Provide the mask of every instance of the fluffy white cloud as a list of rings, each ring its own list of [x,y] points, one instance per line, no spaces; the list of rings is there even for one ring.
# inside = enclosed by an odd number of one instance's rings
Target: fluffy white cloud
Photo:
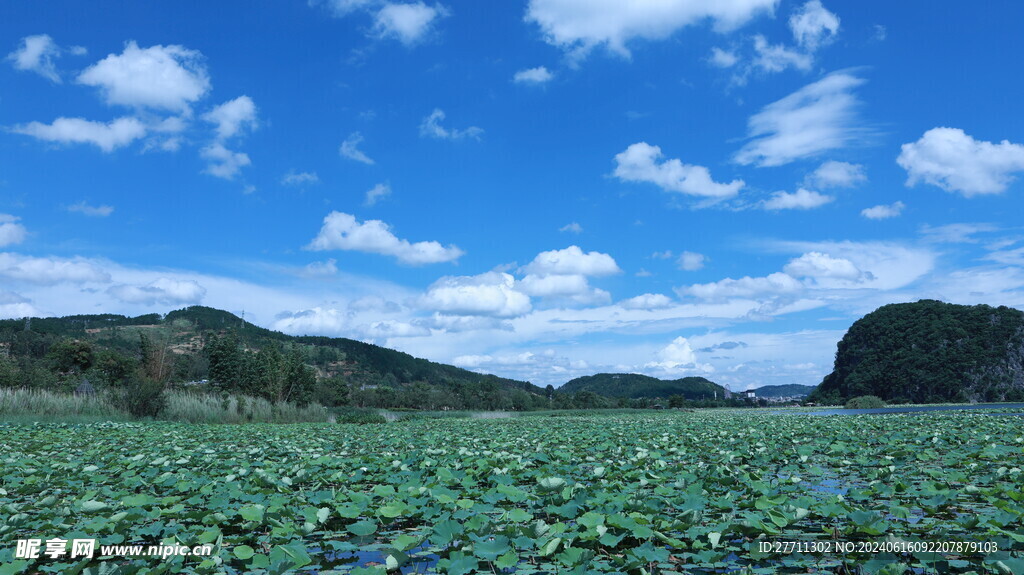
[[[96,264],[82,258],[75,258],[71,259],[27,256],[11,253],[0,253],[0,278],[5,278],[9,280],[40,285],[52,285],[62,283],[106,283],[111,281],[110,275]]]
[[[850,187],[863,182],[867,179],[862,165],[830,160],[823,163],[813,172],[806,177],[805,184],[819,188],[842,187]]]
[[[735,155],[735,160],[742,164],[755,164],[762,167],[784,165],[798,159],[816,156],[824,152],[845,147],[860,136],[862,131],[855,126],[856,112],[859,102],[852,92],[865,81],[848,72],[835,72],[765,107],[748,121],[748,136],[751,140]]]
[[[61,79],[56,69],[54,59],[60,56],[61,50],[49,35],[43,34],[24,37],[19,48],[6,56],[16,69],[34,72],[55,83],[61,83]]]
[[[293,170],[288,172],[285,176],[282,177],[281,182],[284,185],[295,186],[307,184],[314,184],[319,183],[318,175],[314,172],[297,172]]]
[[[730,68],[738,63],[739,59],[735,52],[727,51],[717,47],[714,47],[708,61],[713,65],[720,68]]]
[[[771,198],[764,201],[762,205],[764,209],[771,210],[802,209],[813,209],[824,205],[833,201],[833,197],[821,194],[817,192],[801,188],[791,194],[783,191],[774,192]]]
[[[100,88],[108,104],[150,108],[183,113],[210,90],[210,82],[200,52],[177,45],[164,46],[160,45],[140,49],[134,41],[129,41],[121,54],[112,54],[83,71],[76,79],[79,83]]]
[[[206,289],[197,282],[192,280],[181,280],[163,277],[143,285],[128,285],[124,284],[112,286],[106,290],[109,295],[124,303],[147,305],[151,306],[156,304],[171,305],[195,305],[201,302],[206,293]]]
[[[342,333],[349,327],[350,319],[350,314],[333,308],[314,307],[297,312],[282,314],[273,322],[272,329],[291,334],[335,334]]]
[[[342,250],[381,254],[396,257],[400,262],[412,265],[418,265],[454,261],[465,253],[454,245],[444,246],[435,241],[424,241],[413,243],[395,236],[387,224],[379,220],[368,220],[361,224],[350,214],[334,211],[325,217],[323,225],[317,237],[309,244],[308,249],[319,250]]]
[[[776,242],[773,248],[781,250],[805,254],[809,252],[820,252],[834,258],[849,260],[863,275],[858,287],[876,290],[890,290],[902,288],[925,276],[934,269],[936,254],[929,249],[892,242]]]
[[[646,293],[621,301],[618,305],[626,309],[633,310],[647,310],[662,309],[670,307],[674,304],[672,299],[662,294],[656,294]]]
[[[560,228],[559,227],[559,231],[564,232],[568,232],[577,234],[582,233],[583,229],[581,225],[575,221]]]
[[[553,79],[554,75],[544,66],[537,67],[518,71],[514,74],[513,81],[516,83],[537,85],[546,83]]]
[[[387,3],[375,14],[373,31],[379,38],[393,38],[408,46],[416,44],[428,35],[437,21],[447,15],[447,10],[441,5],[429,6],[420,1],[413,3]]]
[[[764,72],[772,73],[784,71],[790,67],[805,71],[811,69],[813,62],[813,57],[809,54],[791,49],[783,45],[771,45],[762,35],[755,35],[754,40],[754,48],[757,55],[753,62],[754,66]]]
[[[78,118],[70,118],[60,117],[48,125],[35,121],[12,128],[13,132],[31,136],[44,141],[66,144],[77,143],[85,143],[95,145],[105,152],[110,152],[117,148],[125,146],[146,135],[146,127],[135,117],[123,117],[106,124]]]
[[[420,307],[453,315],[481,315],[499,317],[517,317],[529,312],[532,307],[528,296],[515,289],[515,280],[509,273],[490,272],[475,276],[459,276],[442,278],[433,284],[419,300]]]
[[[251,161],[247,154],[240,152],[234,152],[228,149],[220,142],[216,142],[203,148],[200,153],[201,157],[209,162],[204,172],[210,175],[224,179],[231,180],[239,173],[242,168],[251,164]]]
[[[726,278],[717,282],[702,284],[695,284],[676,290],[682,295],[689,295],[707,300],[719,300],[731,298],[742,298],[759,297],[768,295],[793,294],[801,291],[805,288],[798,280],[787,274],[779,272],[775,272],[765,277],[752,277],[746,276],[739,279]]]
[[[697,357],[686,337],[678,337],[656,353],[657,361],[645,364],[645,368],[667,373],[697,372],[704,373],[711,373],[715,369],[709,364],[697,364]]]
[[[587,293],[591,290],[586,276],[578,274],[564,275],[542,275],[528,274],[519,281],[518,289],[527,295],[539,297],[553,297],[578,295]]]
[[[375,321],[363,326],[359,326],[358,329],[364,337],[372,339],[380,339],[385,340],[395,337],[419,337],[428,336],[432,333],[429,328],[423,326],[395,320],[385,320],[381,321]]]
[[[812,251],[790,261],[782,270],[787,274],[794,277],[812,278],[812,280],[829,279],[844,280],[850,282],[858,282],[866,276],[852,261],[844,258],[837,258],[821,252]]]
[[[339,149],[339,154],[343,157],[372,166],[375,162],[357,147],[364,140],[360,132],[354,132],[342,143]]]
[[[900,215],[905,207],[904,202],[898,201],[892,204],[886,205],[882,204],[861,210],[861,215],[866,218],[876,220],[892,218]]]
[[[392,191],[390,187],[387,183],[379,183],[366,192],[364,203],[365,206],[372,206],[382,199],[390,196]]]
[[[252,99],[244,95],[232,100],[222,103],[203,115],[203,119],[215,125],[216,134],[218,139],[223,140],[230,138],[238,134],[243,130],[247,129],[251,130],[257,128],[257,109]]]
[[[622,271],[610,255],[594,251],[585,253],[576,245],[560,250],[554,250],[542,252],[536,256],[532,262],[523,268],[524,273],[540,275],[565,275],[604,276],[616,274]]]
[[[947,191],[960,193],[967,197],[976,195],[1002,193],[1014,179],[1014,173],[1024,171],[1024,145],[1012,143],[1006,140],[997,144],[976,140],[961,129],[938,127],[927,131],[917,142],[904,144],[897,161],[908,173],[907,186],[913,186],[922,181],[939,187]]]
[[[84,201],[68,206],[67,209],[70,212],[75,212],[92,217],[106,217],[112,214],[114,210],[114,207],[108,205],[94,206],[88,204]]]
[[[624,151],[615,156],[616,167],[613,175],[623,181],[653,183],[664,190],[705,197],[722,198],[735,195],[744,185],[743,180],[734,180],[727,184],[713,181],[707,168],[702,166],[684,164],[678,159],[671,159],[658,163],[663,155],[660,147],[650,145],[645,142],[640,142],[631,145]]]
[[[810,0],[791,16],[789,20],[789,25],[795,39],[799,45],[811,51],[815,51],[819,47],[832,41],[839,30],[840,20],[837,15],[826,9],[819,0]]]
[[[548,43],[583,56],[596,46],[604,45],[610,50],[624,56],[630,55],[626,44],[633,39],[657,40],[666,38],[684,27],[710,20],[718,31],[725,32],[741,26],[759,14],[772,14],[777,0],[669,0],[625,2],[618,0],[530,0],[525,20],[538,24]]]
[[[465,138],[469,138],[478,139],[483,133],[483,129],[473,126],[463,129],[448,129],[442,126],[441,121],[445,120],[446,114],[440,109],[434,109],[432,113],[423,119],[420,125],[419,130],[421,137],[430,137],[436,139],[440,139],[459,140]]]
[[[26,228],[18,222],[20,218],[7,214],[0,213],[0,247],[16,244],[22,242],[27,234]]]
[[[678,258],[676,262],[679,268],[685,271],[695,271],[704,267],[705,257],[704,255],[694,252],[684,251]]]

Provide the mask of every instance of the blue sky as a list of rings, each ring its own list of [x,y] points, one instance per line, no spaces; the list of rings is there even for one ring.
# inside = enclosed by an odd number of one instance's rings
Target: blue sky
[[[752,0],[413,2],[406,0],[316,0],[308,2],[48,3],[8,2],[0,30],[0,233],[0,317],[94,313],[143,314],[202,304],[242,313],[256,324],[290,333],[352,337],[463,367],[546,384],[601,371],[630,371],[665,377],[702,375],[736,389],[783,383],[816,384],[830,370],[836,343],[854,320],[883,304],[931,298],[958,303],[1024,306],[1024,237],[1020,225],[1024,140],[1019,3],[778,1]]]

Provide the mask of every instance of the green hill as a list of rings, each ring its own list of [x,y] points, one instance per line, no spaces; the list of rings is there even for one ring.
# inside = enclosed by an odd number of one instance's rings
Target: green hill
[[[810,400],[837,403],[856,396],[875,395],[891,403],[926,403],[980,401],[1024,401],[1024,312],[1006,307],[956,305],[933,300],[922,300],[914,303],[886,305],[867,315],[853,324],[838,345],[833,372],[827,376],[811,396]]]
[[[316,399],[327,404],[346,402],[369,407],[401,407],[439,409],[526,409],[546,407],[550,404],[546,391],[530,383],[479,373],[414,357],[405,353],[349,339],[311,336],[291,336],[253,325],[228,312],[203,306],[194,306],[162,315],[154,314],[132,317],[109,314],[11,320],[0,320],[0,387],[36,387],[69,391],[83,376],[99,386],[120,385],[138,374],[145,360],[140,346],[166,350],[166,367],[156,371],[172,385],[207,380],[212,388],[233,386],[246,393],[261,394],[263,389],[248,389],[259,383],[240,384],[237,379],[259,380],[266,367],[260,361],[272,360],[283,366],[283,356],[291,352],[316,373]]]
[[[712,399],[716,397],[722,400],[726,395],[726,389],[702,377],[689,377],[673,380],[663,380],[640,374],[615,374],[603,373],[590,376],[579,377],[568,382],[558,388],[558,392],[567,393],[592,392],[606,397],[635,399],[644,398],[667,398],[674,395],[681,395],[690,400]]]
[[[808,396],[817,386],[811,386],[795,384],[786,384],[784,385],[772,385],[760,387],[754,390],[756,397],[761,398],[784,397],[801,397]]]

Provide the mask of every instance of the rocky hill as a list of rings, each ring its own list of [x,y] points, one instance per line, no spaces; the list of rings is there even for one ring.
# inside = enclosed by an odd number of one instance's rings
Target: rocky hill
[[[971,306],[951,304],[933,300],[922,300],[914,303],[886,305],[865,316],[853,324],[838,345],[833,372],[827,376],[812,395],[811,400],[837,403],[856,396],[875,395],[891,403],[912,403],[1018,401],[1024,400],[1024,312],[1009,307]]]
[[[804,397],[810,394],[817,386],[811,386],[795,384],[786,384],[784,385],[774,385],[764,386],[754,389],[757,398],[791,397]]]
[[[640,374],[617,374],[603,373],[590,376],[579,377],[568,382],[558,388],[558,392],[567,393],[592,392],[606,397],[635,399],[644,398],[667,398],[674,395],[683,395],[687,400],[724,399],[728,393],[725,388],[702,377],[689,377],[673,380],[663,380]]]

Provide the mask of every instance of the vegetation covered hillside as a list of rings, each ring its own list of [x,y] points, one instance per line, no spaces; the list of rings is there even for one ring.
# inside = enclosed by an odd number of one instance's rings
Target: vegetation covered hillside
[[[152,314],[132,318],[118,315],[81,315],[58,318],[36,318],[0,321],[0,386],[70,391],[87,378],[95,388],[137,388],[146,382],[252,395],[275,401],[317,401],[326,405],[351,405],[361,407],[403,407],[425,409],[529,409],[550,407],[550,391],[529,383],[486,375],[414,357],[408,354],[349,339],[307,336],[295,337],[255,326],[226,311],[195,305],[166,315]]]
[[[1024,312],[1006,307],[956,305],[933,300],[922,300],[918,302],[883,306],[854,323],[838,345],[833,372],[826,377],[809,399],[837,404],[856,396],[875,395],[891,403],[921,403],[985,401],[1024,401]]]
[[[772,385],[756,388],[754,391],[757,397],[762,398],[787,397],[803,397],[808,395],[814,390],[816,386],[811,386],[796,384],[786,384],[784,385]]]
[[[727,396],[726,389],[702,377],[689,377],[673,380],[663,380],[640,374],[615,374],[603,373],[590,376],[585,376],[574,379],[561,386],[558,391],[565,393],[591,392],[607,397],[636,399],[641,398],[667,398],[673,396],[681,396],[688,400],[723,399]]]

